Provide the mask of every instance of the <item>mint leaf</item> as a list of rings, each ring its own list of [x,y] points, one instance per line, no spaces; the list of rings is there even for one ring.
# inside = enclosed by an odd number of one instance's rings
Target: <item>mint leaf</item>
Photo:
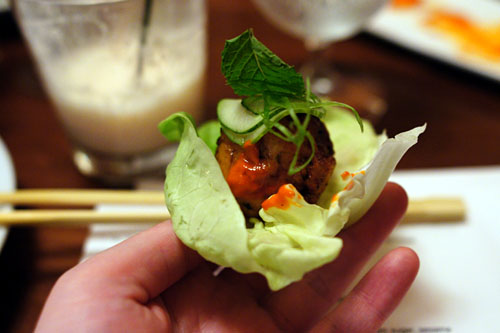
[[[226,78],[227,82],[233,89],[236,94],[242,96],[250,96],[259,94],[272,93],[282,94],[297,97],[303,97],[305,90],[303,79],[301,75],[295,71],[295,69],[284,62],[254,37],[252,30],[249,29],[237,37],[226,41],[224,49],[222,53],[222,72]]]
[[[227,40],[222,55],[222,71],[228,83],[233,89],[235,94],[248,97],[242,99],[242,105],[249,111],[262,117],[263,124],[250,133],[245,133],[244,137],[237,133],[232,133],[230,139],[234,142],[241,145],[250,137],[252,142],[256,142],[267,133],[271,133],[285,141],[295,143],[296,151],[289,169],[289,175],[297,173],[307,166],[311,161],[315,153],[314,148],[315,142],[313,136],[307,129],[310,116],[322,117],[325,112],[324,106],[334,105],[347,108],[354,112],[362,131],[363,125],[356,111],[352,107],[338,102],[322,101],[310,91],[310,85],[308,79],[305,85],[302,76],[256,39],[251,29],[232,39]],[[312,153],[306,162],[299,166],[296,165],[300,148],[305,140],[309,141],[312,148]],[[292,118],[293,125],[290,129],[279,123],[283,112]],[[301,120],[297,117],[297,113],[305,113],[306,117]],[[226,134],[231,133],[232,128],[225,128]],[[280,117],[275,116],[280,113]]]

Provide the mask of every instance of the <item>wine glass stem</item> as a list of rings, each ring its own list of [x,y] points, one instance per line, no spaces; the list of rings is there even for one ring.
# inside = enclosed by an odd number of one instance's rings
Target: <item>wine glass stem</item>
[[[309,79],[311,90],[313,93],[319,96],[327,96],[331,94],[333,90],[337,88],[339,75],[332,64],[326,59],[325,54],[327,47],[323,45],[323,47],[311,49],[309,51],[308,57],[300,70],[304,77]]]

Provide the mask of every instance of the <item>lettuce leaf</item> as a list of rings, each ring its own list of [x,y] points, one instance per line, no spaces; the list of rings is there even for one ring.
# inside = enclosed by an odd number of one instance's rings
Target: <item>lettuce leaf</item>
[[[302,278],[304,274],[335,259],[340,252],[342,245],[341,239],[334,237],[344,227],[360,218],[369,208],[379,194],[397,163],[407,149],[416,142],[417,137],[425,128],[420,127],[390,139],[380,146],[385,136],[377,136],[366,122],[366,132],[359,135],[359,128],[351,131],[344,128],[349,121],[357,126],[353,115],[339,110],[328,112],[335,115],[326,118],[326,125],[330,131],[336,152],[337,166],[342,168],[331,177],[329,190],[343,187],[333,194],[327,195],[323,206],[307,203],[292,185],[284,185],[294,195],[286,197],[288,204],[284,206],[272,206],[259,212],[261,219],[246,221],[221,171],[212,151],[198,135],[190,118],[184,113],[173,114],[159,125],[161,133],[171,130],[180,134],[180,142],[175,158],[167,167],[165,186],[166,203],[171,215],[175,232],[184,243],[208,260],[225,267],[230,267],[241,273],[257,272],[265,276],[271,289],[278,290]],[[365,170],[346,179],[339,172]],[[353,143],[352,139],[360,139],[359,143]],[[353,154],[352,149],[357,149],[359,154]],[[246,223],[254,223],[249,229]]]
[[[198,134],[200,138],[204,141],[211,150],[214,155],[217,148],[217,141],[221,134],[221,126],[219,122],[215,120],[211,120],[201,125],[198,129]]]

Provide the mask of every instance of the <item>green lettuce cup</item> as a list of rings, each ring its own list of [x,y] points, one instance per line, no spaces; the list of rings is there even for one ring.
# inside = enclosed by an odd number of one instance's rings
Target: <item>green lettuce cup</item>
[[[425,129],[425,125],[399,134],[389,140],[385,134],[377,135],[369,123],[364,121],[364,132],[359,130],[355,115],[340,108],[330,107],[322,120],[328,129],[335,151],[336,167],[318,204],[308,204],[291,184],[284,185],[267,200],[279,200],[283,205],[263,205],[258,218],[246,219],[225,179],[214,155],[217,139],[220,134],[220,125],[216,122],[209,123],[197,130],[190,116],[184,113],[173,114],[159,125],[160,131],[170,140],[180,140],[179,146],[174,158],[167,167],[165,185],[165,198],[175,231],[184,244],[196,251],[207,260],[222,266],[231,268],[241,273],[261,273],[266,279],[271,290],[278,290],[302,278],[304,274],[334,260],[342,250],[342,240],[335,236],[343,229],[360,219],[376,200],[397,164],[407,150],[417,142],[418,137]]]

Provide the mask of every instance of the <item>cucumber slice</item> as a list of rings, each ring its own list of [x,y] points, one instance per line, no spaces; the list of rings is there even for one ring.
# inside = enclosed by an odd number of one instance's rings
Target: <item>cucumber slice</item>
[[[262,112],[259,108],[259,99],[255,97],[244,99],[245,103],[238,99],[224,99],[220,101],[217,107],[217,113],[221,126],[223,130],[230,140],[242,146],[246,141],[256,142],[270,130],[266,125],[262,116],[251,111],[247,107],[253,107],[254,111]],[[294,106],[296,114],[305,113],[311,113],[311,115],[321,118],[326,111],[321,107],[311,109],[307,103],[300,103],[295,102]],[[276,106],[268,115],[268,126],[272,126],[273,123],[278,122],[289,114],[288,110]]]
[[[267,133],[267,128],[263,125],[262,125],[255,130],[249,133],[245,134],[238,134],[231,131],[223,127],[222,128],[223,130],[230,140],[239,145],[242,146],[245,142],[250,141],[253,143],[257,142],[261,137]]]
[[[263,112],[264,108],[264,100],[262,96],[252,96],[244,98],[241,102],[241,104],[248,110],[255,114],[260,114]]]
[[[230,140],[242,146],[245,142],[250,141],[254,143],[261,139],[260,138],[266,134],[269,130],[263,122],[258,126],[254,130],[247,133],[236,133],[229,129],[223,127],[223,130]],[[271,117],[271,121],[278,121],[289,114],[284,110],[279,111],[275,111]]]
[[[237,99],[223,99],[218,103],[217,110],[217,116],[222,126],[237,134],[245,134],[253,131],[261,125],[262,125],[263,119],[260,115],[255,114],[249,111],[241,104],[241,100]]]

